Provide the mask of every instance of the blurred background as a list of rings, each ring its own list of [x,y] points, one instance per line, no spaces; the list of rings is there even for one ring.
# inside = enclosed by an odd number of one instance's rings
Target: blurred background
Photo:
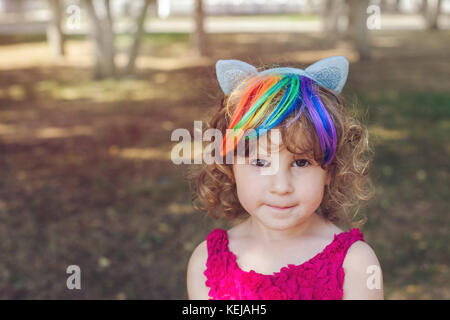
[[[215,62],[219,59],[239,59],[257,66],[293,66],[303,68],[327,56],[344,55],[350,62],[350,74],[342,95],[355,106],[369,128],[375,153],[372,173],[377,195],[362,212],[369,220],[361,230],[377,254],[384,273],[386,299],[449,299],[449,227],[450,85],[450,0],[158,0],[34,0],[0,0],[0,299],[186,299],[186,266],[191,253],[214,227],[230,227],[226,222],[212,220],[191,207],[189,186],[183,177],[189,165],[174,165],[170,159],[172,130],[186,127],[192,134],[194,120],[206,120],[219,103],[222,94],[215,77]],[[81,290],[69,290],[66,285],[69,265],[78,265],[81,271]]]

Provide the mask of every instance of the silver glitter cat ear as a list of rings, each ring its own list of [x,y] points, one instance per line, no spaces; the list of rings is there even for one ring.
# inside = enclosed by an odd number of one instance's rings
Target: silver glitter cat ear
[[[242,80],[250,76],[258,74],[257,69],[253,66],[247,63],[243,62],[239,60],[218,60],[216,64],[216,73],[219,84],[222,90],[225,94],[229,94]]]
[[[277,73],[281,74],[292,73],[308,77],[324,87],[339,93],[341,92],[346,82],[348,74],[349,66],[348,60],[342,56],[333,56],[321,60],[311,65],[304,70],[296,68],[286,67],[269,69],[258,73],[257,69],[250,64],[237,60],[219,60],[216,64],[216,72],[219,84],[222,90],[225,94],[229,94],[240,82],[247,77],[258,74],[262,75],[272,73]]]
[[[305,69],[305,73],[306,72],[312,76],[310,77],[321,85],[338,93],[342,91],[347,79],[349,68],[349,62],[345,57],[341,56],[334,56],[332,57],[325,58],[313,64]]]

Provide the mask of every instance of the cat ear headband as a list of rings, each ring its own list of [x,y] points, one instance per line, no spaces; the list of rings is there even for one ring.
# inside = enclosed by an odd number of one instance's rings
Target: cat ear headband
[[[221,150],[222,156],[235,148],[239,140],[243,137],[248,138],[258,136],[266,132],[279,124],[290,114],[297,109],[297,115],[284,126],[289,125],[299,117],[306,108],[306,115],[314,125],[319,138],[321,148],[325,155],[324,165],[330,163],[334,156],[337,142],[336,133],[332,119],[324,106],[313,85],[315,83],[333,91],[340,93],[347,79],[349,62],[342,56],[335,56],[323,59],[311,65],[304,70],[290,67],[275,68],[258,72],[256,68],[249,64],[238,60],[219,60],[216,64],[216,73],[219,84],[224,94],[229,94],[235,89],[240,99],[232,116],[228,129],[235,129],[227,131]],[[274,108],[270,107],[272,101],[283,88],[284,90],[283,96]],[[244,134],[246,129],[256,129],[250,135]],[[230,139],[234,143],[227,143]]]
[[[228,94],[244,79],[251,76],[262,75],[272,73],[276,73],[285,74],[289,73],[298,74],[307,77],[316,82],[324,87],[334,91],[339,94],[346,83],[349,67],[349,62],[344,56],[333,56],[318,61],[308,67],[304,70],[296,68],[286,67],[269,69],[259,72],[254,66],[239,60],[218,60],[216,64],[216,72],[218,81],[223,93]]]

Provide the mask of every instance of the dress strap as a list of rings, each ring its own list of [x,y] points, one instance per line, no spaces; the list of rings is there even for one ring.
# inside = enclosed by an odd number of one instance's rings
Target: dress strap
[[[218,228],[215,229],[209,233],[206,239],[207,241],[208,257],[213,256],[219,253],[226,251],[226,250],[228,246],[228,240],[227,235],[225,230]]]
[[[227,276],[232,272],[231,265],[230,256],[227,249],[228,247],[228,242],[227,233],[225,230],[217,228],[210,232],[206,238],[207,242],[208,257],[207,258],[206,267],[204,274],[206,277],[206,286],[210,287],[209,294],[210,298],[219,298],[220,294],[219,293]]]
[[[358,228],[354,228],[349,230],[348,232],[344,232],[334,236],[334,247],[332,251],[335,255],[333,258],[336,260],[340,260],[341,264],[345,258],[347,252],[354,242],[359,241],[357,240],[365,241],[363,235]]]
[[[344,234],[346,236],[344,237],[343,238],[343,245],[342,245],[344,256],[353,243],[359,240],[364,241],[364,236],[360,231],[358,228],[353,228],[355,229],[352,229],[348,232]]]

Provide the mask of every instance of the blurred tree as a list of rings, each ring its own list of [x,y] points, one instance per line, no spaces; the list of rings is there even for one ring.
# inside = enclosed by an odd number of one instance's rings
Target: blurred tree
[[[83,0],[84,4],[86,8],[90,24],[90,28],[89,30],[91,39],[93,40],[95,53],[94,76],[97,79],[115,75],[116,71],[115,64],[115,52],[114,39],[113,24],[110,7],[110,0],[104,0],[105,16],[100,18],[95,8],[92,0]]]
[[[322,17],[323,21],[323,31],[329,33],[329,32],[334,33],[338,31],[338,24],[339,18],[343,5],[342,0],[326,0],[324,8]]]
[[[400,11],[400,4],[401,0],[396,0],[392,1],[386,0],[380,0],[379,4],[378,4],[381,10],[381,12],[388,13],[399,13]]]
[[[195,30],[191,36],[192,38],[191,40],[193,45],[194,53],[198,56],[202,57],[203,56],[207,56],[208,54],[207,40],[206,35],[204,29],[204,19],[203,0],[195,0],[194,21],[195,19]]]
[[[56,57],[61,57],[65,55],[64,45],[65,39],[64,34],[62,30],[62,15],[61,4],[60,0],[48,0],[49,5],[51,12],[51,18],[47,26],[47,38],[52,54]]]
[[[129,54],[129,58],[126,70],[126,74],[132,74],[134,71],[136,59],[139,51],[141,40],[145,30],[144,25],[145,20],[147,11],[150,4],[152,0],[145,0],[141,10],[140,15],[137,21],[137,29],[134,37],[133,44],[130,50]]]
[[[360,60],[366,60],[370,59],[370,35],[368,31],[367,24],[367,9],[369,4],[369,0],[347,0],[348,8],[348,34],[353,42],[355,47],[359,54]]]
[[[12,12],[17,13],[19,21],[23,21],[25,17],[24,6],[24,0],[2,0],[2,6],[1,4],[2,9],[6,12]]]
[[[401,0],[396,0],[394,3],[394,11],[398,13],[400,12],[400,4]]]
[[[441,8],[441,5],[442,1],[440,0],[423,0],[422,3],[422,13],[424,17],[426,24],[427,29],[433,30],[437,30],[438,28],[438,20]]]
[[[93,0],[82,0],[85,6],[87,11],[90,24],[89,32],[94,44],[95,52],[94,78],[99,79],[112,76],[116,78],[119,74],[115,61],[115,56],[116,48],[114,42],[113,18],[111,13],[110,0],[102,0],[105,13],[103,17],[100,16],[94,6]],[[144,24],[149,4],[156,0],[143,0],[141,10],[136,22],[137,24],[133,39],[133,43],[129,51],[128,62],[123,74],[131,74],[134,70],[136,60],[140,46],[140,42],[144,32]]]

